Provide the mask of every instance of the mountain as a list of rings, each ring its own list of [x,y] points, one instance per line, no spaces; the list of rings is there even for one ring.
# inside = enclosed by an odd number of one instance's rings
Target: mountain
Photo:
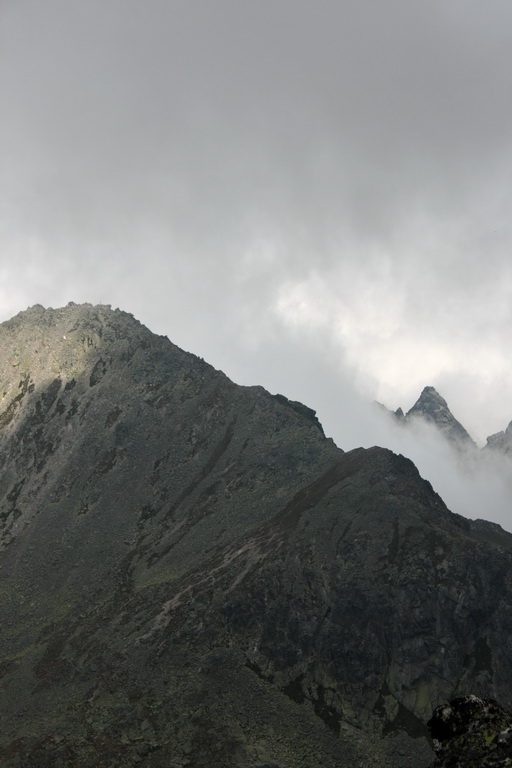
[[[405,415],[401,407],[393,411],[375,400],[376,406],[399,423],[406,426],[418,419],[434,425],[449,443],[456,449],[470,454],[474,460],[478,458],[477,446],[467,431],[451,412],[447,403],[434,387],[426,385],[417,401]],[[505,430],[487,437],[486,445],[482,449],[484,453],[493,452],[503,456],[512,457],[512,421]]]
[[[406,420],[410,420],[416,418],[420,418],[435,425],[451,443],[468,447],[476,448],[476,445],[468,433],[459,421],[457,421],[451,412],[446,402],[436,390],[433,386],[427,386],[423,390],[418,400],[406,414]]]
[[[426,724],[435,705],[468,693],[510,701],[512,692],[512,536],[496,525],[453,515],[408,459],[377,447],[343,452],[325,437],[312,409],[257,387],[240,387],[199,358],[153,334],[130,315],[107,306],[71,305],[61,309],[31,308],[0,326],[0,588],[1,766],[11,767],[110,766],[263,768],[428,767],[433,757]]]
[[[476,445],[472,438],[459,421],[455,419],[449,408],[447,403],[434,387],[426,385],[415,404],[404,414],[402,408],[392,411],[382,404],[375,402],[377,406],[401,424],[408,425],[418,419],[434,425],[447,440],[456,448],[474,449]]]

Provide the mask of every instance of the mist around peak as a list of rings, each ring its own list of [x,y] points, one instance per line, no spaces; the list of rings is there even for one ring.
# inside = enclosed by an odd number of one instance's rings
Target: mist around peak
[[[445,430],[432,420],[423,417],[413,407],[404,418],[397,418],[395,413],[372,406],[368,408],[367,417],[362,423],[363,428],[361,436],[364,447],[376,443],[408,457],[415,463],[421,475],[431,483],[435,491],[439,493],[451,511],[472,519],[485,519],[499,524],[508,531],[512,530],[512,459],[500,450],[479,449],[464,428],[457,422],[463,431],[459,441],[453,438],[453,433]]]
[[[512,461],[497,451],[481,450],[463,426],[469,409],[465,407],[463,413],[451,402],[457,402],[451,395],[447,402],[435,387],[439,397],[450,411],[450,405],[455,412],[452,419],[468,437],[456,446],[434,422],[411,417],[404,427],[405,413],[409,413],[421,397],[421,390],[408,401],[401,401],[402,419],[386,407],[378,408],[371,396],[376,390],[375,382],[360,379],[348,363],[337,355],[335,345],[317,335],[288,337],[283,333],[262,346],[256,346],[249,355],[240,348],[237,364],[222,369],[238,383],[257,383],[274,393],[279,392],[314,409],[326,435],[345,451],[360,447],[383,446],[412,459],[421,474],[441,496],[451,511],[472,519],[482,518],[497,523],[512,531]],[[473,421],[482,421],[481,414],[475,412]]]

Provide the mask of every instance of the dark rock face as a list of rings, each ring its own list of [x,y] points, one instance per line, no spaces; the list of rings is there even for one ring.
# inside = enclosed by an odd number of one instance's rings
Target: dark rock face
[[[294,411],[311,420],[320,430],[323,435],[323,429],[318,419],[314,410],[297,401],[291,401],[282,394],[273,395],[281,404],[289,406]]]
[[[455,444],[476,448],[476,445],[466,430],[455,418],[452,414],[446,402],[432,386],[427,386],[423,390],[420,397],[411,409],[406,413],[406,420],[413,418],[421,418],[436,425],[436,426],[445,436],[449,440]]]
[[[409,460],[380,448],[343,452],[324,436],[311,409],[255,387],[238,387],[209,365],[149,332],[129,315],[103,307],[71,305],[58,311],[35,307],[0,326],[0,542],[0,710],[1,714],[0,757],[4,766],[268,767],[428,766],[432,760],[425,723],[436,704],[468,691],[509,701],[512,690],[511,536],[498,527],[452,515]]]
[[[512,713],[506,710],[496,700],[471,695],[454,699],[449,705],[444,705],[437,708],[428,724],[437,756],[432,768],[504,768],[512,764]]]

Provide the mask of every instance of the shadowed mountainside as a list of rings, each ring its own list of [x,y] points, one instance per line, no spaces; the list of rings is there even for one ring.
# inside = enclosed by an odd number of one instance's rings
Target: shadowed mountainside
[[[191,766],[262,767],[427,766],[432,760],[425,723],[438,703],[469,692],[508,701],[512,698],[511,536],[497,526],[452,515],[409,460],[381,448],[342,452],[323,433],[312,410],[257,387],[239,387],[203,361],[150,332],[127,314],[104,306],[72,305],[56,310],[33,307],[0,326],[0,463],[0,590],[1,760],[5,766]]]

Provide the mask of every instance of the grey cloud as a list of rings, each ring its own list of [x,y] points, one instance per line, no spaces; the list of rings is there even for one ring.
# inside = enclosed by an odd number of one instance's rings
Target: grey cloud
[[[461,405],[461,421],[472,418],[479,437],[505,427],[512,415],[512,386],[506,364],[512,317],[510,190],[512,163],[512,6],[507,0],[418,2],[411,0],[157,0],[21,0],[3,3],[0,12],[0,96],[5,116],[0,125],[0,242],[2,246],[0,312],[4,319],[30,303],[60,305],[69,300],[109,302],[131,311],[156,331],[203,356],[243,383],[260,383],[321,407],[334,425],[338,406],[345,415],[346,435],[356,435],[355,389],[367,400],[382,393],[398,401],[418,395],[410,361],[417,358],[417,373]],[[297,288],[323,320],[315,323],[299,306],[294,321],[279,311],[279,302]],[[403,376],[379,377],[380,365]]]
[[[53,169],[55,182],[89,209],[112,203],[121,189],[124,203],[147,215],[156,201],[178,206],[189,197],[187,212],[200,218],[220,200],[242,210],[256,206],[279,228],[283,218],[310,211],[324,224],[346,217],[361,237],[390,226],[390,215],[398,216],[398,205],[419,201],[456,212],[472,183],[490,171],[510,137],[510,41],[505,33],[511,10],[500,4],[467,22],[468,13],[448,14],[444,4],[352,2],[261,2],[148,2],[143,12],[139,3],[66,3],[53,1],[44,6],[26,1],[5,17],[6,34],[10,32],[10,100],[19,111],[15,129],[25,126],[22,150],[39,161],[48,177]]]

